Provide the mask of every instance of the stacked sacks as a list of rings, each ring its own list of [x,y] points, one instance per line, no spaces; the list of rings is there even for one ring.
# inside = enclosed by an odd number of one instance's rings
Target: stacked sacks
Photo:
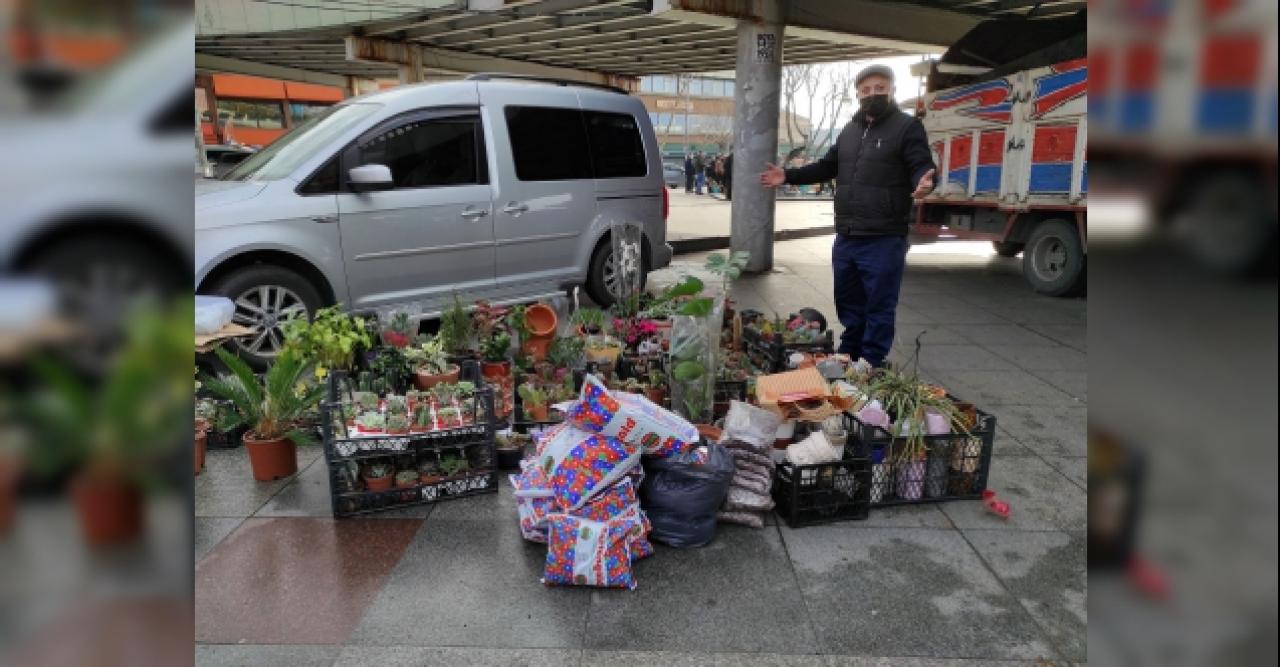
[[[728,449],[734,461],[735,471],[728,495],[718,515],[718,520],[760,528],[764,527],[764,515],[775,506],[770,494],[774,467],[770,452],[781,419],[773,413],[735,400],[726,415],[721,444]]]
[[[566,422],[543,433],[537,440],[535,454],[521,463],[521,473],[509,477],[514,488],[520,529],[524,539],[549,545],[543,580],[547,585],[576,585],[635,588],[630,564],[654,553],[648,537],[653,529],[636,496],[645,472],[638,464],[642,453],[653,456],[671,456],[684,453],[697,440],[696,428],[648,402],[631,401],[629,395],[613,395],[593,377],[587,377],[579,402],[569,408]]]

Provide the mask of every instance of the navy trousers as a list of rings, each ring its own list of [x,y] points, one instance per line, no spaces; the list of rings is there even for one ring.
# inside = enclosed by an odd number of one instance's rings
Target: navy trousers
[[[838,352],[849,354],[855,360],[861,357],[877,367],[883,366],[894,339],[896,311],[908,244],[906,236],[848,237],[837,233],[832,252],[835,299],[838,317],[844,328]]]

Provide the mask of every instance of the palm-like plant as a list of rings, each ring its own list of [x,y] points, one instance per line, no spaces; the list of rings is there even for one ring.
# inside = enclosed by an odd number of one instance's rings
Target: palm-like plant
[[[884,369],[878,371],[868,388],[868,395],[880,401],[884,409],[899,424],[896,435],[906,432],[904,446],[899,453],[903,460],[918,460],[926,454],[926,413],[934,412],[946,418],[952,429],[968,435],[969,431],[963,414],[946,395],[938,396],[915,376]]]
[[[306,412],[322,399],[325,389],[324,385],[307,383],[309,364],[298,354],[287,349],[279,355],[260,380],[242,359],[219,348],[215,353],[232,374],[205,379],[205,386],[212,392],[234,404],[235,410],[224,416],[221,426],[225,429],[248,424],[254,438],[266,441],[286,438],[298,444],[306,444],[315,440],[310,434],[296,426]]]

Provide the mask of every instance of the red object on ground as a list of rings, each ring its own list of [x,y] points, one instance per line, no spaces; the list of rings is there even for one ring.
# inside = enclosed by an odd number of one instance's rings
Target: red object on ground
[[[1158,600],[1166,600],[1169,596],[1170,590],[1167,578],[1157,568],[1140,556],[1134,554],[1128,562],[1126,573],[1131,584],[1147,597]]]
[[[982,493],[982,502],[988,511],[1004,519],[1008,519],[1011,514],[1011,508],[1009,504],[1003,501],[996,499],[996,493],[992,490],[984,490]]]

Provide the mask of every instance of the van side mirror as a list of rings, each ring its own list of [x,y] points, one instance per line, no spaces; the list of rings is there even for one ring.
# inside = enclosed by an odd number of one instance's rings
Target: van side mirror
[[[348,171],[348,180],[351,190],[357,193],[390,190],[395,187],[391,171],[387,166],[379,164],[368,164],[353,168]]]

